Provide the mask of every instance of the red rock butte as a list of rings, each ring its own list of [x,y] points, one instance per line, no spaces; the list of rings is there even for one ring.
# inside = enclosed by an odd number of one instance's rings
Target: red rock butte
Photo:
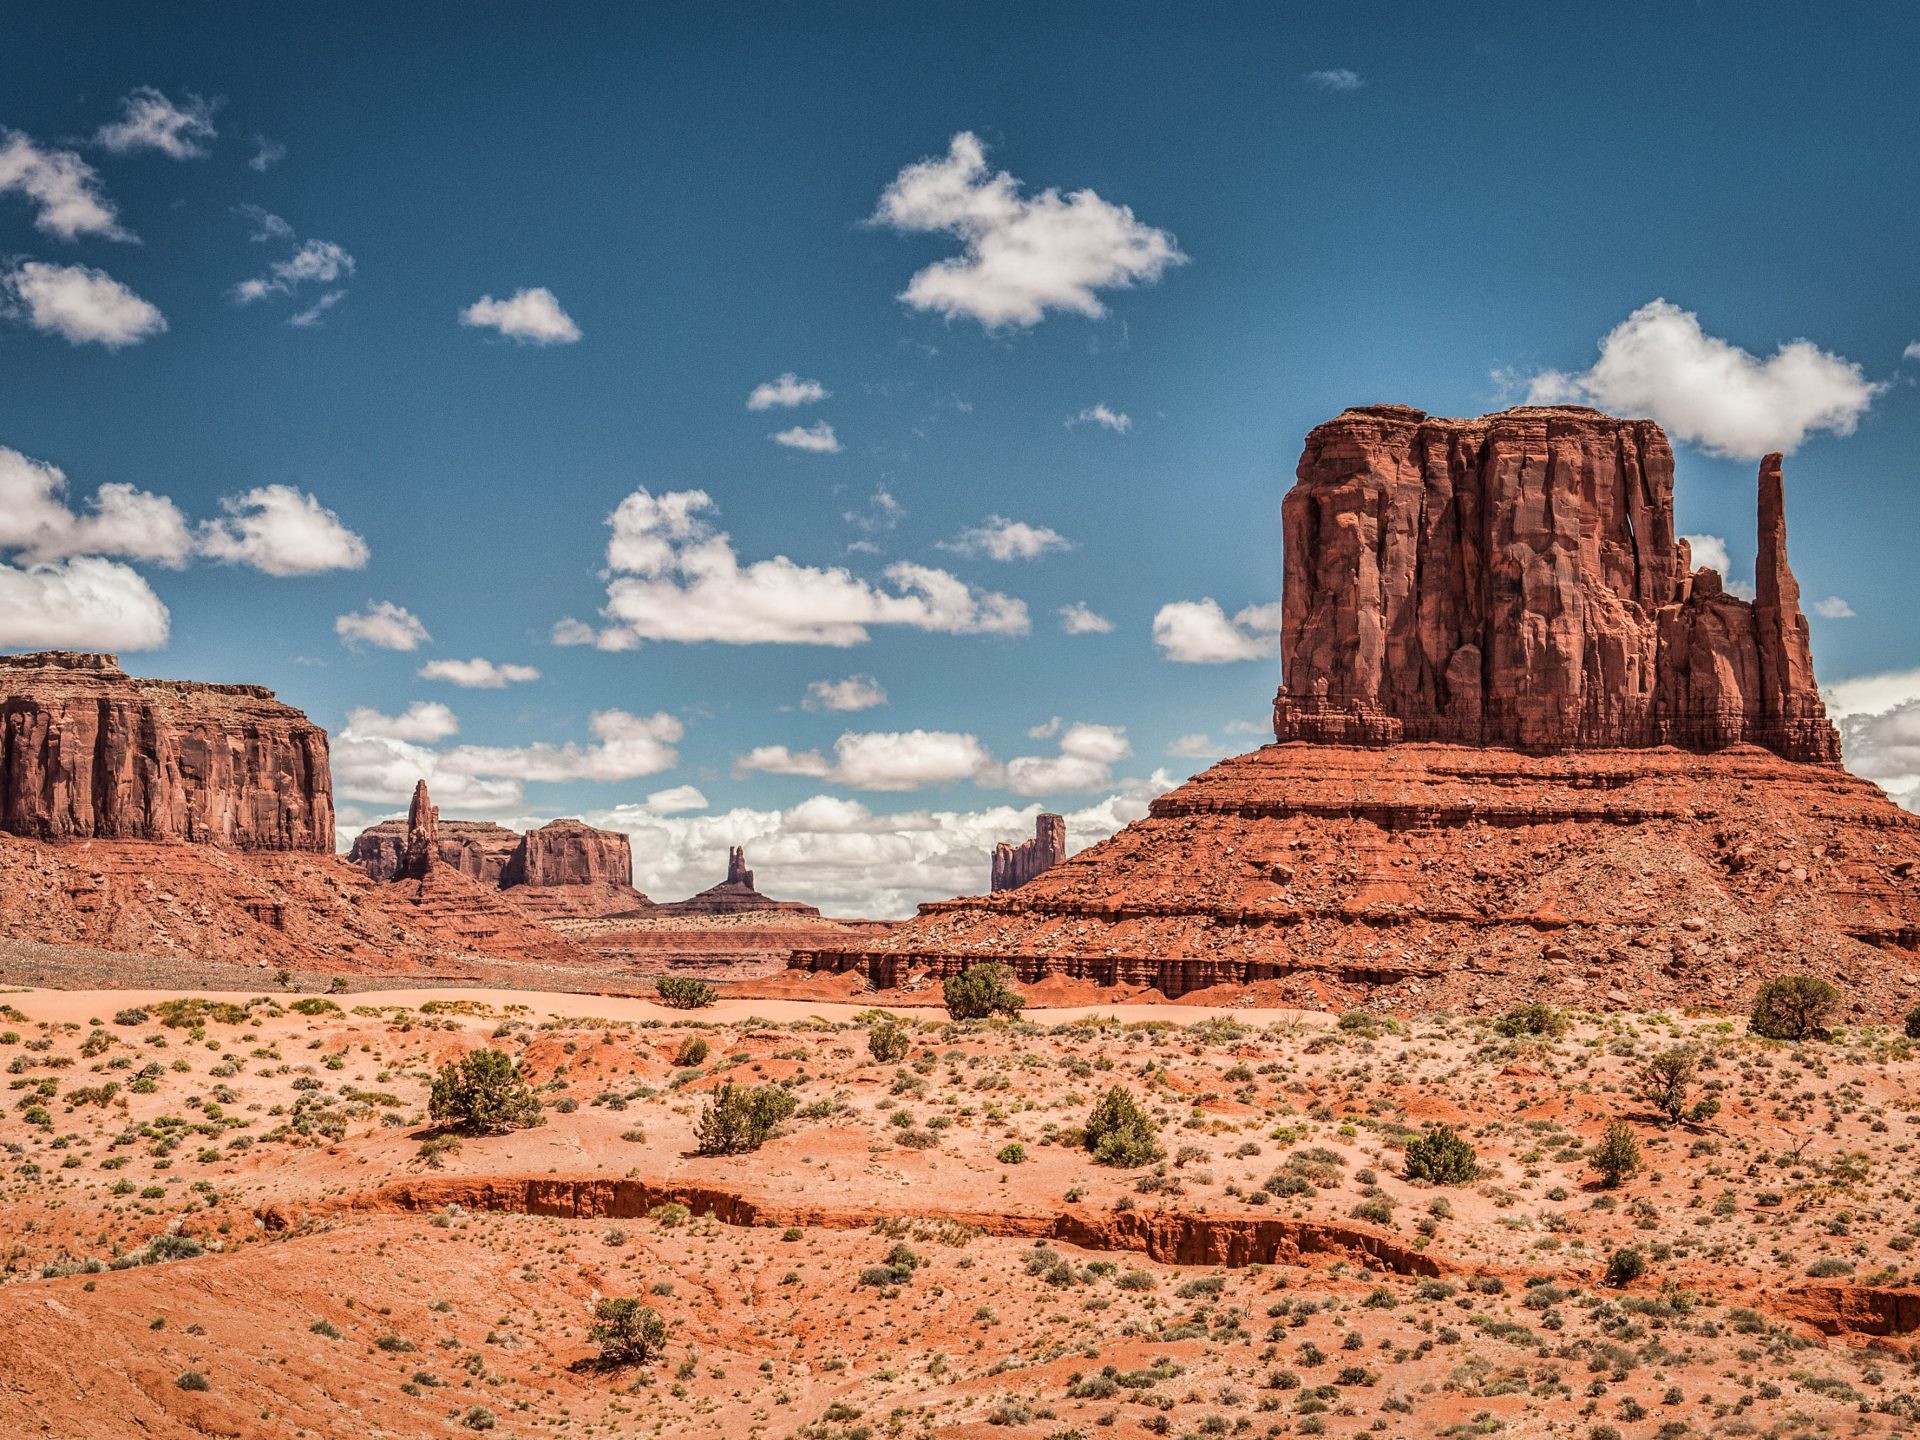
[[[1013,890],[922,906],[918,917],[866,947],[797,952],[798,968],[858,972],[881,987],[998,960],[1028,984],[1056,975],[1103,984],[1274,1004],[1489,1009],[1536,997],[1597,1008],[1739,1003],[1768,976],[1813,971],[1841,983],[1856,1014],[1888,1017],[1920,997],[1920,820],[1838,766],[1839,744],[1814,685],[1806,624],[1786,556],[1783,477],[1778,455],[1760,465],[1758,571],[1753,602],[1738,599],[1673,536],[1673,453],[1658,425],[1581,408],[1524,408],[1471,420],[1434,419],[1402,406],[1355,408],[1311,432],[1284,507],[1283,687],[1274,703],[1275,744],[1216,766],[1152,803],[1149,816]]]

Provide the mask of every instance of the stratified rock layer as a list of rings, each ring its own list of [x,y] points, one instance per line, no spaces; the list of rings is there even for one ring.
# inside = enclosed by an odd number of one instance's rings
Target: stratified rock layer
[[[1920,998],[1920,817],[1898,809],[1876,787],[1835,768],[1792,763],[1747,745],[1700,757],[1669,748],[1530,756],[1513,750],[1404,743],[1380,749],[1281,744],[1221,763],[1154,802],[1149,816],[1009,893],[932,904],[877,945],[797,953],[798,968],[859,971],[879,986],[950,974],[982,959],[1005,962],[1027,984],[1052,974],[1179,995],[1226,985],[1267,1004],[1485,1010],[1537,997],[1591,1008],[1742,1002],[1764,977],[1806,970],[1836,980],[1861,1013],[1891,1017]]]
[[[334,824],[327,737],[298,710],[279,702],[265,687],[130,678],[110,655],[66,651],[0,657],[0,831],[45,841],[96,839],[174,841],[244,850],[333,853]]]
[[[1756,599],[1750,604],[1726,593],[1717,572],[1692,569],[1688,547],[1673,534],[1673,453],[1659,426],[1576,407],[1527,407],[1469,420],[1439,419],[1400,405],[1354,408],[1311,432],[1283,507],[1286,546],[1281,650],[1285,683],[1273,713],[1277,738],[1371,745],[1404,740],[1513,746],[1535,752],[1670,745],[1703,752],[1751,742],[1793,760],[1837,764],[1840,746],[1814,686],[1807,627],[1787,558],[1780,456],[1761,464]]]
[[[1059,814],[1044,813],[1036,817],[1034,838],[1016,846],[1005,842],[997,844],[992,853],[990,886],[992,893],[1016,889],[1063,860],[1066,856],[1065,819]]]
[[[408,820],[383,821],[358,834],[347,857],[378,881],[424,877],[426,867],[409,855],[421,851],[482,887],[494,889],[520,910],[539,916],[595,916],[648,908],[648,898],[633,887],[630,842],[625,834],[593,828],[576,819],[560,819],[522,835],[495,823],[440,820],[426,795],[424,781],[418,786]]]

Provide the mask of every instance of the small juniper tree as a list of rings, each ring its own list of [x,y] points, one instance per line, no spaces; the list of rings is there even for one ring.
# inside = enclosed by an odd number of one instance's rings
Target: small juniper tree
[[[663,976],[656,981],[657,997],[661,1003],[674,1008],[695,1009],[712,1005],[718,996],[715,988],[706,982],[682,976]]]
[[[741,1087],[730,1081],[721,1083],[695,1124],[698,1153],[705,1155],[739,1154],[757,1150],[794,1111],[797,1103],[791,1094],[778,1086]]]
[[[1751,1033],[1767,1038],[1798,1041],[1810,1038],[1825,1038],[1827,1020],[1839,999],[1839,991],[1825,980],[1809,975],[1780,976],[1764,983],[1756,994],[1749,1017]]]
[[[598,1343],[601,1362],[610,1365],[649,1364],[666,1352],[667,1323],[654,1309],[631,1297],[608,1297],[598,1301],[594,1307],[595,1322],[589,1330],[589,1338]]]
[[[1617,1119],[1609,1122],[1602,1139],[1589,1149],[1587,1157],[1589,1164],[1599,1173],[1605,1188],[1615,1188],[1625,1179],[1637,1173],[1640,1168],[1640,1149],[1632,1127],[1624,1121]]]
[[[910,1041],[907,1033],[902,1027],[890,1020],[882,1020],[871,1026],[868,1035],[868,1048],[873,1059],[881,1063],[895,1063],[904,1058],[910,1047]]]
[[[1539,1002],[1532,1002],[1509,1010],[1494,1022],[1493,1027],[1497,1034],[1508,1037],[1539,1036],[1556,1037],[1564,1033],[1569,1024],[1564,1014],[1552,1006]]]
[[[1097,1163],[1122,1168],[1137,1168],[1161,1158],[1164,1153],[1157,1143],[1158,1126],[1125,1089],[1116,1086],[1108,1090],[1092,1111],[1084,1127],[1082,1142]]]
[[[1904,1020],[1904,1032],[1907,1038],[1920,1040],[1920,1005],[1916,1005],[1913,1009],[1908,1011]]]
[[[1024,1004],[1024,998],[1007,988],[1012,973],[1002,964],[988,963],[969,966],[958,975],[947,977],[943,982],[943,998],[950,1016],[957,1021],[984,1019],[996,1014],[1017,1015]]]
[[[521,1077],[511,1056],[489,1047],[442,1065],[431,1085],[428,1114],[436,1123],[470,1131],[493,1133],[540,1124],[542,1117],[539,1099]]]
[[[1480,1173],[1474,1147],[1450,1127],[1442,1125],[1431,1128],[1408,1142],[1405,1152],[1405,1171],[1407,1178],[1424,1180],[1441,1185],[1460,1185],[1471,1181]]]
[[[1688,1120],[1698,1123],[1717,1113],[1720,1104],[1711,1096],[1689,1106],[1690,1090],[1698,1075],[1701,1059],[1698,1049],[1692,1046],[1678,1046],[1659,1053],[1645,1062],[1638,1074],[1638,1094],[1672,1125]]]

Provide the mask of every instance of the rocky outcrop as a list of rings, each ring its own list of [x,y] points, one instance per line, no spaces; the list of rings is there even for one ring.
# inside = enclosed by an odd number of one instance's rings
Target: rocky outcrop
[[[633,888],[630,842],[625,834],[597,829],[577,819],[559,819],[523,835],[491,822],[441,821],[423,780],[417,784],[407,820],[382,821],[357,835],[347,857],[375,880],[423,879],[432,865],[448,867],[483,887],[499,890],[516,907],[541,916],[594,916],[649,907],[648,897]]]
[[[55,651],[0,657],[0,831],[44,841],[103,839],[184,842],[251,851],[332,852],[334,828],[327,736],[298,710],[279,702],[265,687],[131,678],[111,655]]]
[[[1687,545],[1674,536],[1672,451],[1659,426],[1576,407],[1526,407],[1472,420],[1438,419],[1404,406],[1353,408],[1310,433],[1284,506],[1283,686],[1273,710],[1277,738],[1372,746],[1403,740],[1510,746],[1534,752],[1668,745],[1703,752],[1751,742],[1793,760],[1837,765],[1840,746],[1814,686],[1806,623],[1787,561],[1780,456],[1768,456],[1760,469],[1758,593],[1750,604],[1727,593],[1717,572],[1692,569]]]
[[[997,843],[992,853],[990,887],[994,893],[1018,888],[1066,858],[1065,818],[1059,814],[1043,813],[1036,818],[1034,838],[1016,846],[1005,842]]]
[[[755,890],[753,871],[746,866],[744,847],[730,847],[727,878],[721,882],[687,899],[657,907],[663,914],[686,916],[714,916],[766,911],[818,917],[818,908],[797,902],[774,901]]]

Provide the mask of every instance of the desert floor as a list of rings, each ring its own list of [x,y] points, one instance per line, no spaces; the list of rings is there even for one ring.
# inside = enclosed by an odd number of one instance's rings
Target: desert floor
[[[1864,1027],[1799,1045],[1748,1038],[1738,1019],[1674,1013],[1576,1017],[1564,1034],[1503,1036],[1487,1021],[1129,1005],[1030,1010],[1021,1022],[951,1025],[939,1010],[897,1009],[909,1053],[875,1060],[870,1008],[800,999],[737,999],[682,1012],[639,998],[439,988],[340,995],[200,994],[201,1014],[167,1007],[181,991],[11,990],[0,993],[0,1056],[10,1085],[0,1112],[0,1436],[800,1436],[1485,1435],[1888,1435],[1920,1432],[1919,1059],[1898,1032]],[[539,1127],[436,1141],[426,1098],[437,1065],[488,1045],[512,1054],[545,1103]],[[798,1110],[755,1154],[697,1155],[693,1127],[715,1086],[784,1085]],[[1092,1105],[1119,1085],[1159,1119],[1162,1159],[1132,1169],[1100,1166],[1077,1140]],[[647,1366],[602,1366],[588,1332],[597,1298],[639,1297],[669,1323],[665,1357]],[[1687,1044],[1702,1065],[1688,1101],[1717,1100],[1717,1114],[1666,1125],[1640,1093],[1646,1059]],[[1405,1179],[1405,1142],[1436,1122],[1471,1140],[1481,1175],[1446,1187]],[[1604,1188],[1585,1153],[1614,1119],[1632,1127],[1643,1164],[1617,1188]],[[1639,1277],[1617,1283],[1626,1249],[1642,1260]]]

